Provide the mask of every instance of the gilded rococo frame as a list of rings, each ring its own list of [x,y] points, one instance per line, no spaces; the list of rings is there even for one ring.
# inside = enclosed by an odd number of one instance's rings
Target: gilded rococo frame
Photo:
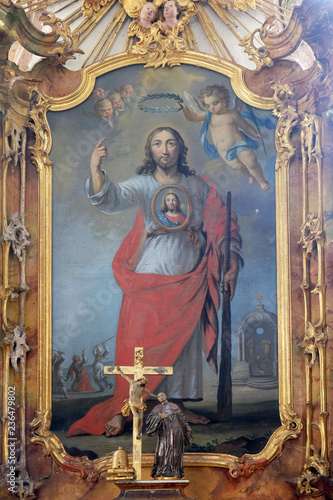
[[[298,490],[302,493],[314,490],[311,482],[317,474],[327,476],[329,468],[327,442],[327,396],[325,363],[326,355],[325,311],[326,307],[324,261],[322,161],[320,138],[321,118],[314,113],[297,111],[293,100],[294,92],[286,85],[272,82],[273,98],[259,97],[247,89],[242,68],[216,57],[191,52],[177,54],[180,64],[197,65],[229,77],[234,91],[244,102],[261,109],[271,110],[278,119],[275,139],[277,152],[276,171],[277,254],[278,284],[279,382],[279,401],[281,425],[274,433],[263,450],[257,455],[245,455],[240,459],[229,455],[207,454],[185,454],[185,466],[207,466],[228,468],[232,477],[248,476],[258,469],[263,468],[281,453],[285,442],[298,437],[303,428],[307,434],[306,452],[303,472],[299,479]],[[111,468],[111,457],[103,457],[91,462],[86,458],[70,458],[59,439],[50,431],[52,407],[51,381],[52,337],[52,166],[49,156],[52,145],[52,139],[46,112],[66,110],[84,101],[92,92],[96,78],[108,72],[139,63],[135,54],[119,54],[84,69],[79,87],[71,94],[62,98],[52,98],[39,91],[37,79],[20,75],[4,61],[1,68],[7,84],[1,87],[3,140],[2,147],[2,257],[3,271],[1,289],[3,334],[1,339],[3,403],[2,436],[2,467],[5,471],[9,461],[8,449],[10,420],[7,394],[14,381],[20,388],[17,397],[19,401],[20,469],[21,488],[26,488],[29,481],[26,470],[26,406],[26,369],[32,349],[26,336],[27,316],[25,303],[29,287],[26,271],[27,250],[30,243],[28,229],[25,224],[25,190],[26,162],[31,159],[38,173],[38,307],[37,344],[37,403],[35,417],[28,423],[32,433],[31,443],[42,446],[57,464],[67,470],[79,473],[81,477],[96,480],[101,473]],[[292,332],[291,319],[291,293],[292,287],[290,246],[291,222],[290,214],[289,169],[296,150],[289,137],[296,125],[301,127],[301,150],[303,170],[303,222],[300,229],[299,250],[303,260],[303,280],[300,284],[304,298],[304,339],[300,346],[304,351],[307,408],[304,426],[294,409]],[[320,431],[320,451],[313,446],[312,430],[315,396],[311,387],[312,369],[317,362],[320,368],[319,414],[316,421]],[[10,220],[8,214],[13,211],[8,180],[9,168],[19,171],[19,201],[17,213]],[[307,174],[310,164],[316,164],[318,194],[315,207],[309,196],[307,186]],[[309,286],[311,265],[315,249],[318,253],[318,274],[316,287],[311,292]],[[310,292],[318,296],[319,318],[313,309]],[[151,467],[152,455],[143,455],[143,467]],[[26,144],[27,129],[33,132],[34,143]],[[13,280],[15,272],[19,279]],[[30,483],[32,490],[37,486]]]

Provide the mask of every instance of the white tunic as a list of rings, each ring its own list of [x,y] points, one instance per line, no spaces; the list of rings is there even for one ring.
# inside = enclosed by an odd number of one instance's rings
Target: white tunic
[[[186,274],[194,270],[201,261],[205,248],[205,238],[202,232],[198,233],[200,245],[196,246],[191,242],[187,240],[187,231],[174,231],[147,237],[144,243],[141,255],[135,271],[139,273],[146,273],[173,276]],[[105,183],[101,191],[97,195],[93,193],[91,176],[86,182],[86,193],[91,203],[104,213],[113,214],[130,208],[137,207],[141,209],[144,220],[145,230],[149,234],[160,228],[153,216],[151,205],[155,193],[162,187],[152,175],[142,175],[133,177],[123,182],[113,184],[104,171]],[[165,392],[169,398],[198,400],[203,398],[202,387],[202,348],[201,327],[199,321],[189,341],[174,364],[174,376],[165,377],[157,392]],[[185,190],[191,201],[192,210],[189,225],[197,228],[203,222],[204,216],[205,203],[210,191],[209,185],[200,177],[193,175],[187,177],[183,175],[181,181],[175,185]],[[238,253],[237,243],[236,247],[232,249]]]
[[[187,241],[187,231],[177,231],[146,238],[136,269],[136,273],[146,273],[166,275],[182,275],[191,272],[200,262],[204,252],[205,240],[203,234],[199,232],[199,240],[201,244],[198,249],[192,243]],[[112,183],[105,173],[105,183],[100,193],[93,194],[91,176],[86,183],[86,193],[92,204],[104,213],[113,214],[134,207],[140,208],[142,212],[146,231],[148,234],[160,228],[152,214],[151,203],[156,191],[162,187],[152,175],[142,175],[133,177],[121,183]],[[189,341],[178,358],[174,365],[174,375],[166,378],[157,390],[165,392],[169,398],[186,399],[202,399],[202,353],[201,328],[199,323]],[[205,203],[210,191],[210,187],[202,178],[195,176],[183,177],[177,185],[185,190],[191,201],[192,210],[189,225],[197,227],[203,222]]]
[[[159,274],[172,276],[186,274],[192,271],[199,263],[203,255],[205,240],[201,232],[198,237],[202,247],[196,248],[192,243],[187,241],[187,231],[178,231],[147,237],[143,247],[141,257],[137,265],[136,272],[141,273]],[[151,202],[156,191],[162,187],[152,175],[140,175],[120,183],[112,183],[105,174],[105,183],[101,192],[93,195],[91,178],[87,180],[86,187],[87,195],[93,205],[106,214],[116,213],[134,207],[140,207],[143,215],[146,232],[149,234],[160,227],[154,219],[151,208]],[[183,177],[180,182],[174,186],[179,186],[186,191],[191,201],[192,207],[192,212],[189,224],[196,227],[202,224],[205,204],[210,188],[202,178],[195,176]]]

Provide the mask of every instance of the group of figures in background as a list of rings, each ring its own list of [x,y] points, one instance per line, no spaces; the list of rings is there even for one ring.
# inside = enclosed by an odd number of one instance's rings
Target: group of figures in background
[[[88,372],[87,371],[84,366],[88,360],[84,349],[83,348],[81,357],[76,353],[72,358],[72,362],[67,373],[66,378],[64,378],[62,365],[65,360],[64,352],[60,351],[56,351],[52,359],[52,389],[54,395],[60,395],[68,398],[66,383],[69,379],[72,381],[71,386],[71,391],[76,392],[92,392],[96,390],[91,384]],[[100,392],[103,392],[107,389],[111,389],[113,385],[104,373],[104,368],[103,359],[108,355],[109,351],[104,342],[93,347],[92,352],[94,356],[94,361],[92,367],[94,380],[98,387]]]
[[[107,91],[101,88],[96,88],[91,95],[94,102],[93,108],[95,113],[101,121],[105,128],[109,129],[114,127],[117,119],[122,113],[128,111],[135,105],[137,98],[136,94],[135,94],[133,85],[127,83],[122,85],[121,85],[119,89],[114,89],[111,91]]]

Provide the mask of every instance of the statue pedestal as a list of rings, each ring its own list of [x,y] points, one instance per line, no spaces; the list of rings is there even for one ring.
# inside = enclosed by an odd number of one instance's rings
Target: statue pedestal
[[[188,480],[176,479],[178,480],[168,479],[159,480],[138,481],[115,481],[115,483],[121,490],[120,495],[113,500],[129,499],[136,500],[149,500],[158,499],[169,500],[184,499],[188,498],[184,492],[184,488],[190,484]]]

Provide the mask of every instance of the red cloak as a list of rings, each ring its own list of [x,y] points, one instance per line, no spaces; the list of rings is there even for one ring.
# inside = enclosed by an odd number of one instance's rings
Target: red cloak
[[[83,392],[88,391],[90,392],[95,391],[95,388],[91,385],[89,376],[85,368],[83,368],[82,376],[81,377],[78,383],[75,391],[78,392]],[[73,381],[74,373],[73,364],[69,367],[68,374],[71,378]]]
[[[150,274],[139,274],[134,271],[146,235],[142,213],[139,209],[134,227],[124,240],[113,261],[114,276],[123,291],[123,297],[117,333],[115,364],[119,366],[130,366],[134,361],[134,347],[144,347],[144,366],[172,366],[190,338],[197,323],[201,318],[203,333],[203,347],[207,360],[217,372],[216,360],[218,327],[217,313],[220,299],[219,285],[220,281],[220,245],[225,233],[226,223],[226,208],[223,201],[216,192],[216,187],[203,178],[212,188],[205,205],[203,230],[207,235],[206,252],[199,266],[192,272],[185,275],[169,276]],[[128,397],[129,383],[120,376],[116,376],[115,396],[92,407],[84,417],[73,424],[67,433],[67,437],[83,434],[104,434],[104,425],[115,415],[120,413],[124,399]],[[161,382],[164,375],[154,375],[149,378],[147,388],[152,392]],[[236,217],[233,213],[231,227],[231,235],[233,239],[240,241]]]

